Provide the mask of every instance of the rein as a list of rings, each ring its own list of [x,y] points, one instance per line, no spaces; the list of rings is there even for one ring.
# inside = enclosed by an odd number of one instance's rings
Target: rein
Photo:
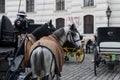
[[[80,41],[81,39],[76,40],[73,38],[71,32],[73,31],[69,31],[67,34],[66,39],[68,39],[68,35],[70,34],[70,41],[72,42],[73,40],[73,43]],[[63,43],[64,43],[60,38],[59,40]],[[78,32],[79,36],[80,38],[80,34]]]

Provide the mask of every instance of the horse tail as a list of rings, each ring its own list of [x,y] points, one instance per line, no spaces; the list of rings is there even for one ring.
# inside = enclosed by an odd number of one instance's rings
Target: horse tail
[[[30,62],[31,60],[31,64],[32,66],[31,65],[33,73],[37,75],[37,76],[41,76],[39,75],[43,72],[41,71],[44,70],[44,57],[43,48],[39,46],[40,47],[36,47],[32,52],[30,60],[31,58]]]

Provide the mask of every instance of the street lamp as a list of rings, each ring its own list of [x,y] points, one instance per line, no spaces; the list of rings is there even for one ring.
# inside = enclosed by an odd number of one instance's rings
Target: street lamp
[[[108,7],[106,11],[107,19],[108,19],[108,23],[107,24],[109,28],[109,21],[111,14],[112,11],[111,10],[109,6]]]

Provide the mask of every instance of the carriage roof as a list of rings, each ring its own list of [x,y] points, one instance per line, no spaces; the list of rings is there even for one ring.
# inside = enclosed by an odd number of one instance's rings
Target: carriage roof
[[[1,40],[1,36],[3,31],[8,32],[13,32],[14,30],[14,28],[9,18],[8,17],[3,15],[1,18],[0,23],[0,38]]]
[[[100,42],[120,42],[120,27],[99,27],[97,30],[97,39],[98,44],[99,46]]]

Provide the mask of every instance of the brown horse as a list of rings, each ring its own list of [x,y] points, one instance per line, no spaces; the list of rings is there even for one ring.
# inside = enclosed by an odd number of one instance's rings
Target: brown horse
[[[30,48],[33,44],[34,43],[42,37],[45,36],[47,36],[53,33],[55,30],[54,26],[53,26],[51,21],[48,23],[46,23],[41,26],[37,28],[33,31],[32,32],[31,34],[27,34],[27,38],[26,35],[22,34],[21,35],[21,39],[24,39],[25,37],[24,48],[24,52],[23,50],[24,54],[24,60],[23,60],[21,65],[23,68],[27,67],[29,62],[25,61],[28,59],[28,56]]]
[[[23,68],[24,68],[28,66],[28,61],[27,63],[28,57],[28,56],[30,48],[36,41],[35,37],[31,34],[28,34],[26,39],[24,43],[24,60],[23,60],[21,65],[22,67]],[[25,36],[26,35],[21,35],[24,40]]]
[[[28,59],[30,56],[30,61],[32,70],[33,78],[35,78],[39,80],[43,79],[43,77],[47,77],[46,80],[48,80],[53,79],[55,74],[56,74],[57,78],[57,80],[60,75],[61,70],[62,72],[62,68],[64,61],[64,56],[63,52],[64,54],[62,47],[66,40],[67,40],[75,45],[76,48],[80,48],[81,43],[80,39],[81,41],[79,33],[76,28],[75,25],[72,25],[72,26],[61,28],[57,30],[52,34],[48,36],[43,37],[32,45],[30,49],[30,53],[29,51]]]

